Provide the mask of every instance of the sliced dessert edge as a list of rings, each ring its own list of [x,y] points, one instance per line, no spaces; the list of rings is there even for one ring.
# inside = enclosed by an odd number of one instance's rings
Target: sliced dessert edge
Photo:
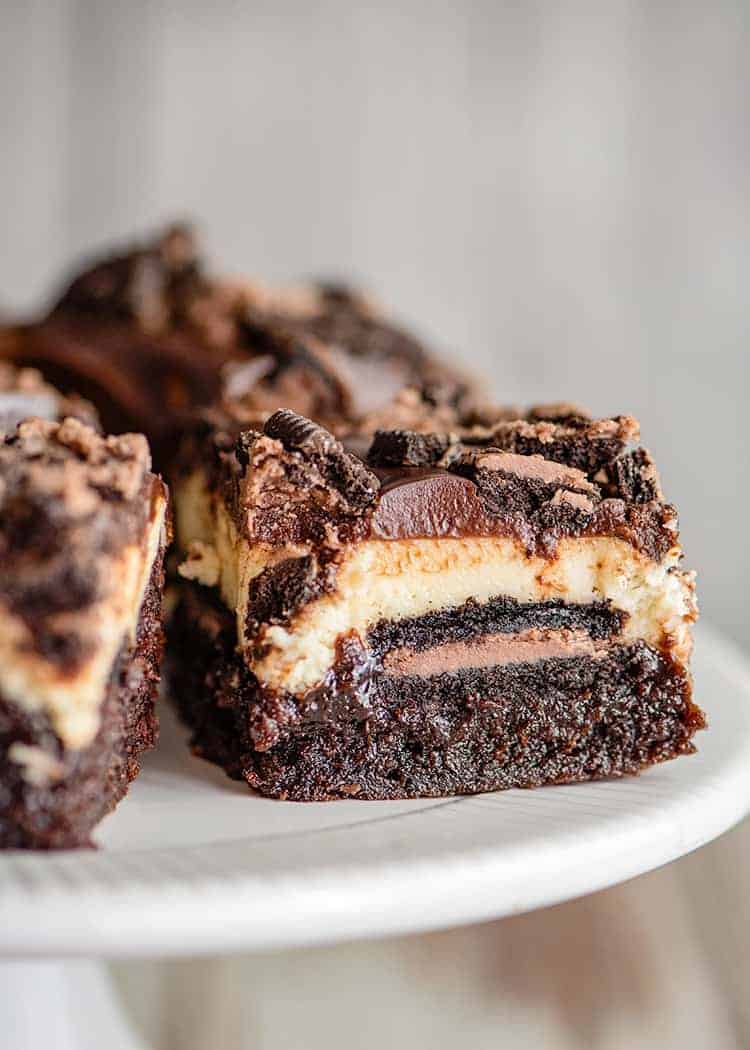
[[[89,845],[92,829],[126,791],[128,783],[138,773],[138,754],[154,744],[158,728],[153,705],[158,687],[163,641],[161,610],[164,552],[168,537],[166,486],[150,470],[149,448],[141,435],[102,436],[80,420],[70,417],[58,422],[34,418],[23,421],[0,442],[0,620],[0,847],[56,848]]]
[[[682,571],[675,510],[664,502],[653,460],[638,444],[638,426],[631,417],[595,421],[571,406],[545,406],[517,419],[453,434],[380,431],[360,457],[324,429],[286,410],[274,414],[260,431],[240,433],[232,445],[225,432],[208,434],[198,463],[194,453],[176,490],[184,594],[175,617],[175,696],[199,751],[266,794],[299,799],[398,797],[466,792],[621,775],[692,750],[691,738],[705,720],[693,701],[690,673],[691,626],[696,617],[693,575]]]

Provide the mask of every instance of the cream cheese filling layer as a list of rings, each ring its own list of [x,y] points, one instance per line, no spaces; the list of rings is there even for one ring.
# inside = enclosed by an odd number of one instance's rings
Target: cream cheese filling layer
[[[605,600],[628,615],[620,640],[642,640],[682,662],[688,661],[691,647],[690,624],[696,619],[693,574],[678,571],[681,552],[677,545],[657,564],[623,540],[606,537],[576,537],[561,539],[555,558],[530,556],[513,537],[456,538],[363,541],[348,552],[338,569],[335,591],[306,604],[288,626],[268,626],[261,630],[262,658],[246,653],[247,664],[265,686],[299,695],[322,682],[335,661],[337,639],[352,630],[363,638],[377,622],[421,616],[440,609],[459,606],[471,598],[481,603],[502,596],[529,603],[559,599],[580,605]],[[183,575],[220,588],[225,604],[237,613],[238,639],[243,640],[250,582],[257,574],[293,552],[249,545],[237,532],[222,504],[208,499],[205,485],[196,479],[178,494],[178,527],[189,554],[181,569]]]
[[[53,728],[65,746],[72,749],[82,749],[92,742],[99,728],[100,710],[114,664],[124,640],[134,641],[141,607],[163,536],[165,524],[166,500],[159,495],[148,526],[147,543],[124,547],[114,565],[108,566],[107,595],[86,612],[86,631],[94,636],[92,655],[76,673],[72,675],[48,662],[35,650],[33,637],[25,623],[15,616],[12,609],[0,605],[0,693],[8,700],[30,711],[42,711],[48,716]]]

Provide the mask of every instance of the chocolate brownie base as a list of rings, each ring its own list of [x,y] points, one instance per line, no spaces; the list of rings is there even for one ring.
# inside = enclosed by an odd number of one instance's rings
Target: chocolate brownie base
[[[457,794],[587,780],[637,773],[647,766],[694,751],[691,738],[704,724],[703,714],[692,704],[690,681],[683,670],[642,642],[614,646],[599,657],[579,657],[456,672],[428,677],[393,677],[377,674],[341,685],[333,703],[313,703],[264,695],[236,652],[233,619],[218,604],[188,592],[178,608],[172,626],[173,653],[180,655],[171,670],[172,690],[182,717],[193,730],[193,750],[265,795],[292,800],[325,800],[340,797],[383,799]]]
[[[155,745],[159,731],[155,704],[160,678],[160,666],[164,645],[161,609],[163,582],[163,550],[155,561],[140,613],[134,645],[124,645],[115,664],[101,710],[101,727],[92,744],[80,751],[66,750],[51,729],[47,717],[26,712],[0,696],[0,848],[56,849],[91,846],[91,830],[127,792],[129,783],[139,772],[139,754]],[[33,755],[42,753],[42,765],[34,761]]]

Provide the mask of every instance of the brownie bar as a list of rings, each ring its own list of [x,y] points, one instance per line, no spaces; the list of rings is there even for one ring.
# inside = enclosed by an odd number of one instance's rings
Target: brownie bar
[[[704,717],[693,702],[689,662],[695,608],[693,574],[682,572],[675,509],[664,502],[652,458],[638,444],[638,424],[630,417],[594,421],[575,406],[554,405],[444,431],[393,429],[339,439],[323,427],[288,410],[275,413],[260,430],[233,435],[220,423],[193,442],[175,493],[185,589],[175,621],[175,693],[198,750],[265,793],[292,798],[393,797],[481,790],[635,772],[647,764],[688,752]]]
[[[436,359],[420,342],[395,325],[358,292],[324,283],[272,290],[256,282],[221,279],[207,273],[192,229],[175,225],[151,242],[95,262],[74,278],[47,316],[33,324],[16,327],[13,338],[0,343],[0,352],[22,363],[36,365],[60,388],[77,390],[96,404],[108,432],[136,429],[148,435],[159,467],[169,467],[178,438],[198,407],[230,403],[243,421],[264,419],[283,404],[321,420],[344,420],[383,410],[403,387],[413,387],[427,403],[454,402],[467,397],[468,381]]]
[[[58,423],[35,418],[24,421],[0,443],[0,817],[0,847],[54,848],[87,845],[94,825],[117,802],[138,770],[138,753],[154,743],[156,731],[154,708],[163,644],[161,609],[164,553],[168,537],[166,487],[150,470],[148,447],[142,435],[104,437],[79,420],[69,417]]]

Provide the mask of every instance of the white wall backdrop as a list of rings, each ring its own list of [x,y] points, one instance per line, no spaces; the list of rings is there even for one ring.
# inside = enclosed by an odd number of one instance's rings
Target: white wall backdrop
[[[750,482],[747,432],[750,241],[749,4],[744,0],[529,0],[523,3],[492,0],[244,0],[0,0],[0,309],[30,310],[49,293],[72,258],[92,247],[181,215],[196,216],[220,265],[273,278],[320,272],[357,276],[441,347],[484,370],[498,395],[514,400],[573,398],[602,412],[631,411],[639,416],[681,515],[690,562],[699,569],[703,611],[749,647],[747,534]],[[738,993],[729,1011],[743,1018],[740,975],[747,973],[747,949],[726,909],[747,913],[746,892],[728,880],[717,922],[735,942],[732,952],[710,940],[711,923],[702,926],[722,980]],[[713,869],[745,857],[744,832],[682,867],[681,888],[705,918]],[[646,892],[641,907],[663,910]]]

